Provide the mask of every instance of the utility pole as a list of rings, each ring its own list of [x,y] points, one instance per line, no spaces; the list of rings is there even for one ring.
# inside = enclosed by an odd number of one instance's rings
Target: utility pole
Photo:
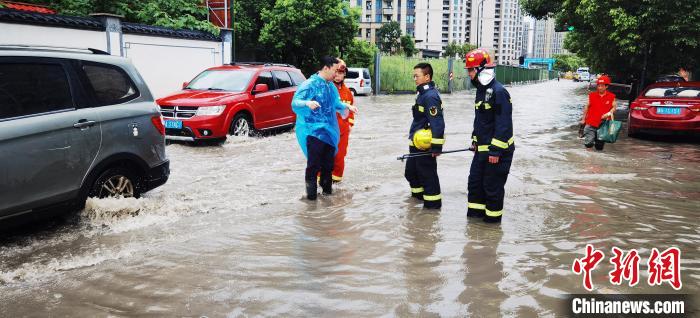
[[[231,19],[232,39],[232,50],[231,54],[232,58],[231,62],[234,63],[236,60],[236,38],[235,17],[235,0],[232,0],[231,11]]]
[[[485,0],[481,0],[478,5],[477,8],[477,27],[476,42],[477,47],[481,47],[480,40],[481,29],[482,21],[481,23],[483,12],[483,4]]]

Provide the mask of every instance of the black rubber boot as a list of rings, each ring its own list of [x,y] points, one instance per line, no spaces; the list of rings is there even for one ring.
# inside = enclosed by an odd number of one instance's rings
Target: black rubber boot
[[[317,187],[315,182],[306,182],[306,187],[307,199],[312,201],[317,199]]]
[[[423,194],[422,192],[420,193],[412,193],[411,195],[412,197],[422,201],[424,200],[423,198]]]
[[[485,223],[501,223],[501,220],[502,216],[493,217],[491,216],[484,216],[484,219],[483,219]]]
[[[424,200],[424,208],[427,209],[441,209],[441,200],[433,201]]]
[[[322,189],[323,194],[326,195],[331,195],[332,193],[332,179],[329,172],[328,174],[322,173],[321,176],[319,183]]]
[[[485,212],[484,210],[474,209],[469,208],[467,213],[467,217],[478,218],[482,218],[485,216]]]

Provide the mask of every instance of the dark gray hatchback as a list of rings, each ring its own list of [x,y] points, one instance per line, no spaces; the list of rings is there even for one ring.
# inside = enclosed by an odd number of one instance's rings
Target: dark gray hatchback
[[[142,78],[129,60],[94,50],[87,50],[10,46],[0,46],[0,220],[63,205],[78,209],[83,207],[87,197],[105,197],[112,196],[135,197],[165,183],[169,176],[169,162],[165,152],[164,126],[158,107]]]

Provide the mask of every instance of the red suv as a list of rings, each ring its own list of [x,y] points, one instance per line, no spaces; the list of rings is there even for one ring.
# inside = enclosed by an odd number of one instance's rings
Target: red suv
[[[227,135],[250,135],[256,131],[289,126],[293,126],[296,118],[291,108],[291,102],[296,89],[305,79],[301,71],[291,65],[263,63],[235,63],[233,64],[210,68],[197,75],[192,81],[183,84],[183,90],[167,97],[161,98],[156,101],[164,118],[167,139],[186,141],[209,140],[225,140]]]
[[[628,136],[634,136],[639,132],[645,130],[670,131],[696,133],[700,133],[700,82],[658,82],[647,87],[630,106],[628,122]]]

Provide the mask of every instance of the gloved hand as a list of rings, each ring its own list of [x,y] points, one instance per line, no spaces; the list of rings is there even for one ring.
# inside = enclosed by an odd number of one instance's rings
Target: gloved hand
[[[475,152],[477,148],[477,146],[475,142],[472,142],[469,148],[468,147],[469,151]]]

